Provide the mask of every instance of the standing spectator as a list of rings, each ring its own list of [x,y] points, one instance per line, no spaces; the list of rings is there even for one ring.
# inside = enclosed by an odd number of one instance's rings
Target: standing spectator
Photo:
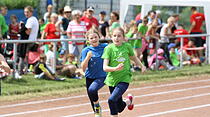
[[[67,36],[72,39],[81,38],[85,38],[85,33],[86,35],[87,30],[85,22],[84,22],[80,20],[82,13],[80,10],[74,10],[72,13],[73,19],[69,24],[67,30]],[[73,54],[77,57],[77,61],[79,60],[80,56],[80,54],[83,48],[85,43],[84,42],[84,41],[71,42],[70,40],[69,45],[69,53]]]
[[[58,21],[61,21],[63,19],[64,15],[64,8],[60,8],[58,11]]]
[[[51,20],[49,24],[46,25],[45,29],[42,34],[41,39],[45,39],[46,36],[46,39],[59,39],[60,37],[60,27],[56,25],[57,21],[58,21],[58,17],[57,14],[52,14],[50,18],[50,20]],[[45,54],[48,50],[48,43],[49,44],[51,43],[49,42],[45,42],[45,45],[46,43],[47,45],[46,44],[45,47]]]
[[[91,26],[95,26],[97,29],[99,26],[99,24],[97,19],[93,16],[94,12],[94,7],[93,6],[89,6],[87,9],[87,13],[85,17],[84,15],[80,20],[85,22],[87,27],[87,31],[88,30],[91,28],[93,27]]]
[[[113,29],[120,27],[119,18],[119,14],[116,12],[111,12],[110,17],[110,22],[109,23],[110,27],[110,31],[111,33]]]
[[[172,33],[174,33],[174,32],[178,27],[179,15],[178,14],[175,14],[171,16],[174,17],[174,26],[172,28]]]
[[[172,34],[171,29],[174,25],[174,20],[175,22],[174,17],[169,17],[167,20],[167,24],[165,24],[162,28],[160,33],[161,39],[159,41],[160,45],[160,49],[161,47],[164,51],[164,55],[169,63],[172,65],[172,63],[170,59],[170,54],[168,49],[169,41],[169,36],[174,36],[174,34]]]
[[[71,8],[69,6],[65,6],[64,9],[64,14],[62,19],[61,20],[60,22],[59,20],[59,24],[61,24],[61,39],[67,39],[68,37],[67,36],[67,32],[66,31],[68,27],[70,21],[71,13]],[[61,42],[62,46],[62,48],[65,52],[65,55],[69,53],[68,50],[69,52],[68,43],[66,40],[65,42]]]
[[[47,7],[47,12],[45,13],[43,19],[44,17],[45,23],[49,22],[48,19],[48,17],[51,17],[49,16],[56,13],[53,13],[53,7],[50,3]]]
[[[2,6],[0,9],[0,39],[4,38],[5,40],[7,37],[8,26],[7,25],[4,17],[7,13],[7,7],[6,6]]]
[[[33,7],[29,6],[28,6],[24,8],[24,13],[27,18],[28,18],[26,23],[25,26],[27,28],[26,32],[29,36],[29,39],[27,40],[37,40],[38,32],[39,28],[39,24],[37,18],[33,16],[33,11],[34,11]]]
[[[149,68],[148,63],[148,59],[147,61],[148,57],[148,46],[149,40],[147,40],[146,35],[148,28],[147,24],[148,22],[148,18],[146,17],[144,17],[142,21],[143,22],[139,24],[138,27],[138,31],[141,37],[142,42],[140,47],[141,47],[140,51],[143,55],[143,59],[144,65],[148,68]],[[136,42],[138,42],[137,39]],[[138,56],[137,56],[137,57],[141,58]]]
[[[18,40],[16,39],[18,39],[19,27],[19,23],[17,21],[17,17],[15,15],[11,15],[10,17],[11,23],[9,26],[9,33],[10,39]]]
[[[204,14],[203,13],[199,13],[196,8],[197,7],[193,7],[191,8],[192,16],[191,14],[190,19],[191,25],[189,31],[190,34],[201,34],[202,32],[202,25],[205,20]],[[203,46],[203,42],[202,37],[195,37],[193,40],[196,47],[200,47]],[[202,56],[202,50],[199,51],[199,56]]]
[[[105,20],[106,14],[106,12],[105,11],[101,11],[99,15],[100,19],[99,20],[99,29],[103,37],[104,38],[108,38],[109,37],[108,33],[109,34],[108,30],[109,32],[109,25],[107,21]]]

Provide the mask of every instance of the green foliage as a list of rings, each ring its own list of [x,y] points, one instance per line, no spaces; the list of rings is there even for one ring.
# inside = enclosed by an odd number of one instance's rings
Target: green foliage
[[[10,9],[23,9],[24,7],[29,5],[34,7],[35,9],[37,7],[39,2],[41,1],[39,0],[0,0],[0,6],[7,6],[9,10]]]

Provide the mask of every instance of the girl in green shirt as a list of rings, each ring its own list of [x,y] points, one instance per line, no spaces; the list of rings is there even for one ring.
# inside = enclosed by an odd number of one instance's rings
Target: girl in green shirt
[[[102,57],[104,59],[103,68],[105,72],[108,72],[105,82],[105,84],[109,86],[109,89],[111,94],[108,100],[110,111],[112,117],[117,117],[119,113],[123,111],[126,106],[127,106],[129,110],[133,110],[133,102],[132,104],[133,97],[132,95],[128,95],[126,100],[124,101],[123,102],[122,96],[128,88],[129,84],[131,81],[130,61],[130,59],[136,63],[136,65],[140,66],[142,70],[143,73],[146,69],[140,61],[134,54],[132,46],[128,43],[123,43],[125,39],[124,34],[124,32],[122,28],[116,28],[115,30],[114,28],[112,35],[112,39],[113,43],[108,45],[104,50]]]

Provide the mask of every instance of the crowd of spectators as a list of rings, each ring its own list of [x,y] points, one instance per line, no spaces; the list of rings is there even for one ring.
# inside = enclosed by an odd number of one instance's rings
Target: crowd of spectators
[[[100,34],[101,43],[112,43],[106,39],[110,38],[113,29],[120,27],[119,18],[119,13],[115,12],[110,12],[110,19],[108,20],[106,11],[101,11],[98,19],[94,17],[95,8],[91,6],[84,10],[72,10],[69,6],[59,9],[58,13],[53,12],[53,5],[47,5],[47,11],[42,18],[37,19],[33,14],[34,9],[30,6],[24,7],[24,13],[27,19],[26,21],[17,22],[19,18],[15,15],[10,15],[11,24],[7,25],[4,18],[7,13],[7,7],[1,7],[0,18],[0,38],[3,39],[17,40],[18,39],[23,40],[52,39],[70,39],[85,38],[86,32],[91,29],[97,30]],[[191,8],[192,13],[189,19],[191,25],[189,31],[186,30],[184,25],[179,23],[180,18],[178,14],[171,15],[165,22],[161,18],[160,11],[157,12],[152,10],[148,12],[148,15],[143,17],[139,13],[136,19],[122,26],[125,32],[125,36],[128,38],[139,38],[135,40],[124,40],[131,44],[139,60],[143,61],[144,65],[149,69],[163,69],[174,70],[178,68],[180,64],[180,55],[182,51],[180,49],[180,38],[170,38],[176,35],[195,34],[201,34],[202,32],[201,28],[205,18],[203,14],[198,12],[195,6]],[[18,44],[18,69],[15,73],[15,78],[21,78],[21,76],[29,71],[36,73],[36,78],[42,78],[43,74],[49,78],[47,79],[62,80],[61,78],[57,78],[56,74],[64,75],[73,78],[80,78],[82,73],[80,71],[80,57],[82,49],[86,46],[88,46],[88,41],[66,41],[57,44],[56,63],[56,72],[53,70],[54,60],[53,46],[52,42],[24,44],[22,43]],[[201,37],[197,37],[195,38],[184,38],[183,57],[183,64],[199,64],[204,61],[204,49],[205,39]],[[13,59],[13,44],[5,44],[1,43],[1,48],[0,52],[8,59]],[[133,64],[133,70],[139,70],[140,68]],[[40,72],[44,70],[44,73]]]

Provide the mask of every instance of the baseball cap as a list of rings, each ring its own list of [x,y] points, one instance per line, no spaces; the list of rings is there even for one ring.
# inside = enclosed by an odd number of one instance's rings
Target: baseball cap
[[[100,14],[105,15],[106,15],[106,12],[105,11],[101,11]]]
[[[94,11],[94,7],[93,6],[89,6],[87,9],[87,10]]]

